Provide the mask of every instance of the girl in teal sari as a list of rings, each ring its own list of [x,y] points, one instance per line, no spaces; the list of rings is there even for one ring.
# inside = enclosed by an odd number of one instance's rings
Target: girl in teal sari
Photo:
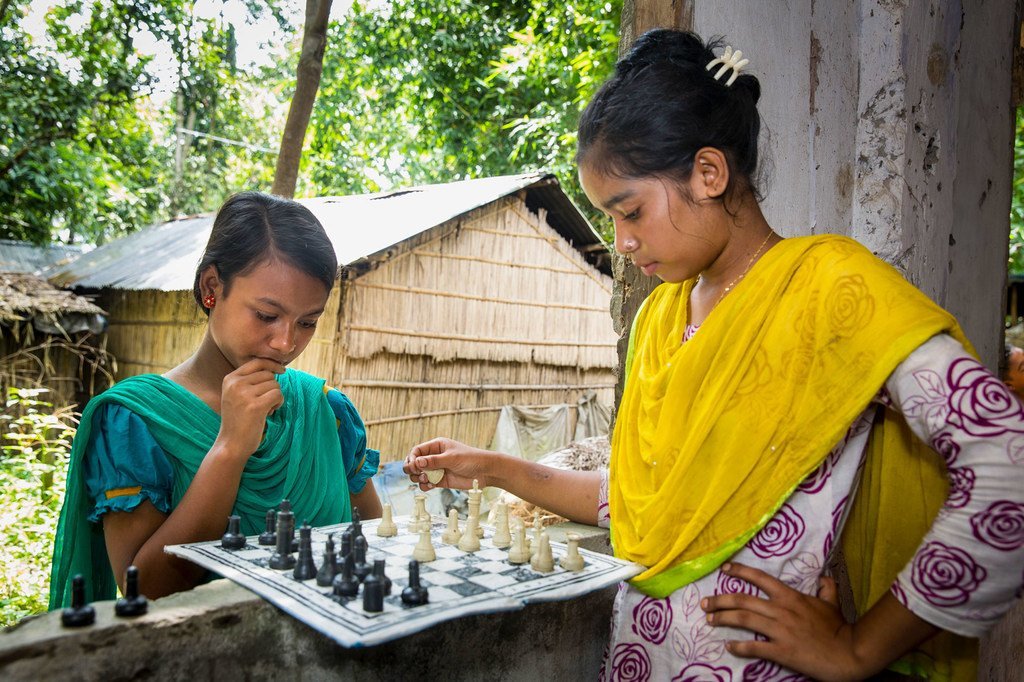
[[[312,375],[286,368],[309,344],[338,272],[333,246],[311,211],[295,202],[252,192],[232,196],[218,212],[207,247],[196,273],[193,294],[210,319],[203,339],[191,357],[163,375],[143,375],[123,380],[87,404],[72,448],[67,491],[56,536],[50,594],[50,609],[69,604],[71,577],[85,576],[88,601],[113,598],[130,565],[138,566],[140,592],[151,599],[188,589],[203,581],[204,569],[164,553],[165,545],[217,539],[224,531],[228,514],[238,514],[245,534],[259,533],[266,511],[288,498],[298,520],[321,526],[350,520],[353,507],[365,518],[380,516],[380,504],[369,477],[376,471],[380,454],[366,447],[365,427],[349,399]]]

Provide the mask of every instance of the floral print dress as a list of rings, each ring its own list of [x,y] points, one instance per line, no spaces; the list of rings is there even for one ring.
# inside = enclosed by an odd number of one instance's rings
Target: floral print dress
[[[916,435],[944,457],[951,486],[948,499],[909,564],[904,568],[890,590],[902,604],[918,616],[939,627],[965,636],[981,636],[998,621],[1022,592],[1024,559],[1024,408],[998,380],[949,335],[939,335],[918,347],[891,375],[873,403],[853,423],[842,440],[753,539],[731,559],[770,573],[799,591],[814,595],[854,497],[875,411],[887,407],[900,411]],[[753,632],[708,625],[699,601],[710,595],[740,592],[760,594],[754,586],[716,571],[662,599],[649,598],[626,583],[620,585],[612,615],[611,638],[601,674],[602,680],[640,680],[787,682],[806,678],[774,663],[736,657],[725,650],[725,641],[754,638]],[[599,501],[600,525],[608,526],[608,481],[605,476]],[[690,328],[685,338],[690,339],[697,328]]]

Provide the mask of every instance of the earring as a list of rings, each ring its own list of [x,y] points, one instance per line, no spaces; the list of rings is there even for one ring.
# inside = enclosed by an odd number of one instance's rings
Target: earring
[[[633,239],[625,239],[623,242],[623,248],[626,253],[630,253],[634,251],[638,248],[638,242]]]
[[[211,309],[215,307],[216,301],[215,297],[212,293],[202,298],[202,303],[207,309]]]

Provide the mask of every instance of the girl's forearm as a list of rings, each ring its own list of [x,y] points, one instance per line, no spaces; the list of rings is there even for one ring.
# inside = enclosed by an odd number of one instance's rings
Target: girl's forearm
[[[598,499],[601,481],[601,473],[592,471],[570,471],[557,469],[506,455],[496,455],[500,460],[489,478],[490,483],[542,508],[580,523],[597,526],[598,514]]]

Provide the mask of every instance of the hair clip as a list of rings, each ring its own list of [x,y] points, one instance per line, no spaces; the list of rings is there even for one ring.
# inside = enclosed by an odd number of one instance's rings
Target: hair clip
[[[707,64],[706,70],[709,71],[718,64],[722,65],[713,76],[715,80],[719,80],[726,71],[731,69],[733,73],[725,83],[726,86],[731,86],[738,76],[743,68],[749,63],[749,59],[742,59],[742,52],[738,50],[734,53],[731,46],[727,46],[721,57],[716,58]]]

